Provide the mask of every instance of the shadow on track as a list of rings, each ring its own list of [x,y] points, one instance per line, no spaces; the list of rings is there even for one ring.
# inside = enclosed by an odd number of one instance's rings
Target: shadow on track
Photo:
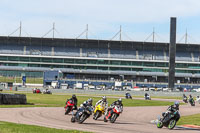
[[[108,125],[105,123],[101,124],[103,123],[83,123],[81,124],[92,125]]]
[[[134,125],[138,125],[138,123],[126,122],[116,122],[112,124],[121,124]]]
[[[200,129],[193,128],[181,127],[176,127],[172,130],[184,130],[182,131],[187,130],[187,131],[190,130],[200,131]]]
[[[126,122],[122,122],[116,121],[118,122],[112,123],[110,124],[127,124],[128,126],[128,124],[132,125],[136,125],[137,124],[138,126],[138,123]],[[102,119],[98,119],[95,121],[105,121]],[[109,121],[105,123],[110,123]]]

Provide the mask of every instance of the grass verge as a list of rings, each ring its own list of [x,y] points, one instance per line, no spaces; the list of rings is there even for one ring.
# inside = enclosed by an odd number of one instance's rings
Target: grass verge
[[[178,122],[177,125],[183,125],[187,124],[192,125],[196,125],[200,126],[200,114],[196,114],[194,115],[186,116],[182,116]]]
[[[60,95],[52,94],[54,95],[42,94],[37,94],[27,93],[23,92],[23,94],[26,94],[27,98],[28,105],[0,105],[0,107],[36,107],[64,107],[65,105],[65,101],[71,97],[71,94]],[[134,100],[128,99],[123,99],[123,103],[125,107],[143,106],[166,106],[174,104],[172,103],[174,102],[162,101],[152,101],[154,100],[148,101],[144,100],[140,100],[132,99]],[[78,105],[79,105],[85,101],[90,98],[93,98],[93,106],[99,99],[100,101],[101,97],[97,97],[92,95],[89,95],[85,96],[77,96],[78,100]],[[107,98],[109,105],[118,99],[119,98]],[[18,91],[17,93],[19,93]]]
[[[90,132],[86,132],[75,130],[67,130],[59,129],[49,128],[37,126],[32,125],[18,124],[7,122],[0,122],[0,133],[88,133]]]

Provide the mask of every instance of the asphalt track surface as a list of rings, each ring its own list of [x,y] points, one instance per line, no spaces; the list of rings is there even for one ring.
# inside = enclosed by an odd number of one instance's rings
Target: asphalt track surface
[[[83,124],[74,123],[70,123],[71,115],[64,115],[64,108],[58,107],[42,107],[20,108],[0,108],[0,121],[5,121],[24,124],[35,125],[61,129],[74,129],[78,130],[95,132],[102,133],[161,133],[159,132],[166,133],[195,133],[200,131],[194,130],[178,128],[177,127],[173,130],[170,131],[166,128],[158,129],[155,124],[152,124],[151,121],[156,119],[161,113],[165,111],[167,107],[161,106],[149,107],[125,107],[123,112],[118,118],[114,124],[109,122],[105,123],[103,120],[103,116],[96,121],[92,119],[92,117],[88,118]],[[193,107],[188,105],[180,106],[180,112],[181,116],[196,114],[200,112],[200,105]]]

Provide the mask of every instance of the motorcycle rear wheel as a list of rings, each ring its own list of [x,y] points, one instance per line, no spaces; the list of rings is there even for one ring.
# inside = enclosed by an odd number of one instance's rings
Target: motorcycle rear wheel
[[[157,128],[162,128],[163,127],[163,123],[160,121],[158,121],[157,126]]]
[[[71,122],[74,123],[75,121],[75,117],[74,116],[71,118]]]
[[[104,122],[105,122],[109,121],[106,119],[106,115],[104,118]]]

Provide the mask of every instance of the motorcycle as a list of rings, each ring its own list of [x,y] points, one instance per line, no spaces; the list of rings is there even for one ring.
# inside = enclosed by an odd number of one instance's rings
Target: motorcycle
[[[71,112],[75,104],[72,100],[68,100],[68,101],[65,107],[65,115],[66,115],[70,112]]]
[[[100,117],[102,116],[103,113],[104,115],[105,110],[104,112],[105,108],[105,107],[101,105],[103,104],[98,104],[100,105],[97,105],[94,111],[94,114],[93,119],[96,120]]]
[[[145,100],[151,100],[151,99],[150,95],[146,96],[145,95]]]
[[[162,128],[163,126],[168,127],[168,129],[172,130],[176,125],[176,124],[180,118],[180,114],[178,110],[174,111],[176,112],[171,113],[168,111],[164,113],[162,113],[163,118],[159,118],[157,124],[157,128]]]
[[[79,110],[72,116],[71,121],[72,123],[77,122],[80,124],[82,124],[86,119],[90,117],[91,114],[92,116],[93,108],[90,106],[86,106],[88,107],[83,107],[79,108]]]
[[[195,102],[193,98],[189,98],[189,103],[192,105],[190,106],[195,106]]]
[[[183,100],[184,103],[188,103],[187,97],[184,97]]]
[[[49,90],[43,90],[43,92],[41,93],[46,94],[51,94],[53,93]]]
[[[40,89],[33,89],[33,93],[41,93]]]
[[[129,93],[127,94],[126,94],[125,98],[128,99],[132,99],[132,97],[130,93]]]
[[[104,118],[104,122],[107,122],[109,119],[111,123],[114,123],[119,116],[121,112],[122,114],[122,107],[118,105],[115,105],[114,108],[113,108],[108,112]],[[113,111],[112,115],[111,112],[111,111]]]

